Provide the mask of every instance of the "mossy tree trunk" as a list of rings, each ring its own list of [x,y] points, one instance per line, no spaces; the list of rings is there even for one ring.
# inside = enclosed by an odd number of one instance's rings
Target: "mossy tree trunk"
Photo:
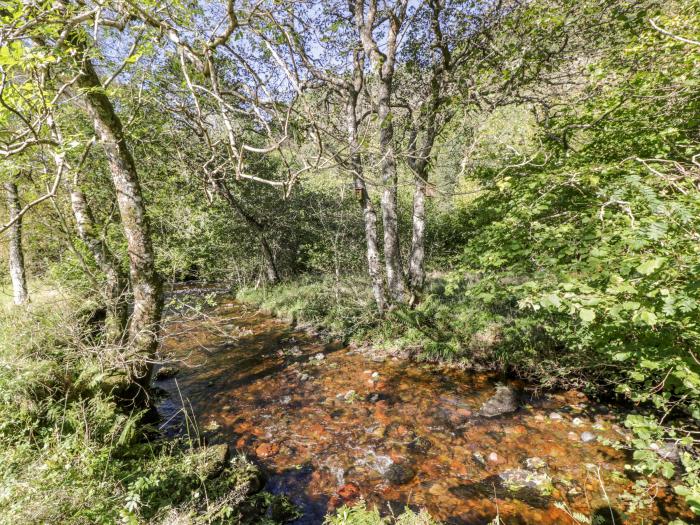
[[[87,112],[92,120],[97,138],[102,145],[108,161],[113,183],[115,188],[122,226],[127,243],[129,262],[129,273],[133,298],[133,308],[128,327],[128,374],[132,384],[142,387],[142,392],[146,392],[150,382],[153,369],[153,358],[157,347],[162,305],[161,280],[156,270],[150,230],[135,162],[126,142],[121,122],[110,99],[105,94],[92,62],[86,57],[82,63],[82,73],[78,76],[77,84],[84,94]]]
[[[22,305],[29,302],[29,298],[22,245],[22,219],[19,215],[21,210],[17,186],[14,182],[8,182],[3,184],[6,195],[6,199],[9,216],[10,221],[14,221],[8,230],[9,234],[9,268],[13,291],[13,301],[15,305]]]

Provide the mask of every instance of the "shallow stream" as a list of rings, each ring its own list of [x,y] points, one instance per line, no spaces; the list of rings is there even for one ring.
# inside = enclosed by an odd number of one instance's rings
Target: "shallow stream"
[[[320,524],[329,510],[361,497],[385,512],[399,512],[406,506],[423,507],[446,524],[485,524],[499,515],[505,524],[574,524],[573,512],[599,516],[599,523],[666,524],[686,512],[665,482],[649,480],[655,503],[629,515],[622,494],[631,487],[631,481],[620,473],[628,459],[627,452],[608,446],[605,440],[625,440],[622,414],[614,407],[591,403],[584,395],[574,391],[534,398],[524,384],[513,384],[521,393],[521,406],[515,413],[493,418],[479,416],[479,409],[495,392],[497,377],[429,364],[421,364],[330,343],[221,294],[199,315],[172,313],[166,326],[162,353],[180,369],[178,375],[155,382],[169,394],[158,406],[168,433],[195,432],[186,421],[183,408],[196,419],[199,430],[210,443],[225,443],[257,460],[270,473],[266,489],[276,493],[285,493],[305,512],[296,524]]]

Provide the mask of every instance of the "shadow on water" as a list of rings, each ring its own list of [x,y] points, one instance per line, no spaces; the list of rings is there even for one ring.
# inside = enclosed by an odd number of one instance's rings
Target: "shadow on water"
[[[591,525],[626,525],[622,517],[616,509],[611,507],[600,507],[595,510],[591,516]]]
[[[324,515],[345,502],[345,494],[359,495],[385,513],[399,514],[405,506],[427,508],[436,518],[453,525],[482,525],[495,517],[497,508],[507,525],[532,524],[570,525],[571,519],[553,503],[564,500],[570,508],[590,515],[589,498],[596,496],[599,486],[591,484],[587,465],[600,465],[607,492],[613,501],[630,486],[629,480],[611,475],[614,470],[623,470],[626,454],[597,442],[583,443],[579,437],[584,430],[606,439],[619,439],[618,416],[592,404],[576,393],[530,400],[519,411],[493,420],[478,416],[479,408],[494,393],[495,376],[365,355],[336,343],[323,343],[319,338],[225,298],[199,319],[170,318],[162,353],[180,366],[179,375],[156,383],[170,395],[157,406],[170,436],[184,431],[183,405],[192,411],[207,442],[225,443],[255,459],[268,472],[267,491],[287,494],[304,512],[297,525],[322,524]],[[510,490],[502,484],[500,473],[522,469],[527,458],[540,457],[555,486],[550,498],[531,488]],[[645,523],[667,523],[681,514],[676,500],[670,500],[643,516]],[[554,411],[563,415],[557,422],[548,416]],[[597,509],[602,520],[609,508]],[[619,514],[612,514],[615,525],[620,524]],[[573,493],[571,486],[587,488]]]

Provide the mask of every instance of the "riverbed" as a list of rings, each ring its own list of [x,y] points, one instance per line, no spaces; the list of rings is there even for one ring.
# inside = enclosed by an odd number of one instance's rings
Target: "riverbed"
[[[525,384],[508,381],[493,374],[470,372],[443,365],[411,362],[371,348],[346,347],[243,304],[221,293],[200,308],[186,307],[170,313],[165,329],[161,354],[180,370],[175,376],[155,382],[168,394],[159,404],[163,430],[170,435],[189,433],[212,443],[225,443],[259,463],[268,474],[267,491],[286,494],[304,511],[297,524],[320,524],[328,511],[361,498],[384,513],[399,512],[406,506],[425,509],[445,524],[466,525],[486,524],[498,516],[508,525],[574,524],[574,512],[600,517],[600,523],[667,524],[676,517],[689,517],[667,481],[649,479],[649,492],[654,502],[630,514],[625,494],[633,487],[623,468],[630,460],[627,449],[613,446],[630,438],[622,422],[625,416],[618,407],[593,403],[578,391],[537,395]],[[501,384],[518,393],[519,407],[515,412],[487,419],[480,409]],[[191,300],[181,295],[180,307]]]

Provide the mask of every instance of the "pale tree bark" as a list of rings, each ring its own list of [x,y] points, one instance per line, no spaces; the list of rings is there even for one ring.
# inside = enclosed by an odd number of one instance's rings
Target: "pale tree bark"
[[[408,278],[411,295],[410,304],[414,305],[420,301],[425,282],[425,244],[426,222],[426,201],[431,157],[438,134],[438,115],[445,101],[443,95],[445,79],[452,66],[452,57],[444,38],[440,19],[444,4],[437,0],[429,0],[430,24],[432,36],[430,47],[436,51],[436,58],[431,68],[427,94],[416,113],[409,141],[408,164],[414,175],[414,192],[412,218],[412,239],[409,259]]]
[[[357,106],[359,90],[361,86],[361,77],[359,86],[355,85],[349,88],[347,93],[346,112],[348,135],[348,142],[350,150],[349,159],[349,165],[352,172],[355,190],[359,193],[359,201],[363,216],[365,235],[367,265],[372,287],[373,294],[379,314],[383,315],[386,307],[385,300],[385,294],[380,264],[380,256],[378,247],[377,216],[372,202],[369,196],[364,179],[362,160],[359,152]]]
[[[359,141],[359,128],[362,118],[358,116],[358,105],[364,84],[365,57],[360,40],[350,41],[353,65],[350,79],[341,72],[332,72],[317,67],[305,48],[301,38],[287,38],[290,45],[294,44],[301,60],[315,78],[323,82],[328,88],[336,93],[344,103],[345,131],[342,135],[348,146],[348,156],[342,156],[337,152],[333,152],[339,163],[348,169],[352,176],[354,189],[361,209],[364,226],[367,266],[368,275],[370,279],[373,295],[378,312],[382,317],[386,309],[386,300],[377,229],[377,214],[367,188],[364,175],[364,170]],[[355,0],[348,0],[349,11],[353,14],[355,7]],[[289,28],[280,26],[285,33]],[[312,24],[318,23],[312,17]],[[310,115],[313,119],[316,115]]]
[[[9,268],[13,291],[13,301],[15,305],[23,305],[30,301],[27,286],[21,236],[22,226],[22,218],[19,216],[21,208],[16,184],[13,182],[7,182],[3,184],[6,195],[6,199],[9,216],[10,221],[14,221],[8,230],[9,234]]]
[[[426,199],[428,186],[429,168],[429,160],[437,134],[435,119],[436,120],[437,103],[433,102],[429,106],[427,118],[428,122],[425,128],[423,140],[421,146],[417,147],[417,124],[412,131],[409,148],[408,163],[414,175],[414,189],[412,219],[412,239],[409,259],[408,278],[411,295],[410,304],[416,304],[420,299],[425,281],[425,241],[426,219]]]
[[[128,314],[128,304],[127,300],[128,280],[119,266],[119,262],[102,237],[98,234],[93,214],[82,190],[76,183],[69,184],[69,190],[72,209],[77,228],[78,235],[90,252],[105,277],[105,298],[107,310],[107,316],[105,326],[105,334],[108,341],[113,342],[119,342],[124,335],[126,330]]]
[[[132,383],[142,387],[145,392],[149,386],[153,369],[152,361],[158,342],[158,334],[162,308],[161,281],[156,269],[150,232],[135,162],[126,142],[121,122],[111,102],[104,92],[93,65],[86,57],[82,63],[82,71],[77,80],[78,87],[84,91],[87,112],[92,120],[97,138],[101,142],[108,161],[115,190],[123,229],[127,243],[130,271],[130,279],[133,296],[133,310],[129,323],[128,343],[132,358],[128,370]]]
[[[377,19],[377,0],[369,0],[365,9],[365,0],[355,0],[352,9],[363,47],[371,62],[378,76],[378,84],[376,96],[377,113],[379,121],[379,152],[381,156],[382,191],[381,198],[382,220],[384,235],[384,253],[387,283],[390,298],[394,304],[405,302],[405,288],[400,249],[398,219],[398,180],[394,139],[393,117],[391,108],[396,55],[400,30],[405,18],[408,0],[398,0],[395,5],[384,13],[388,19],[388,28],[384,44],[385,52],[381,51],[373,33]]]

